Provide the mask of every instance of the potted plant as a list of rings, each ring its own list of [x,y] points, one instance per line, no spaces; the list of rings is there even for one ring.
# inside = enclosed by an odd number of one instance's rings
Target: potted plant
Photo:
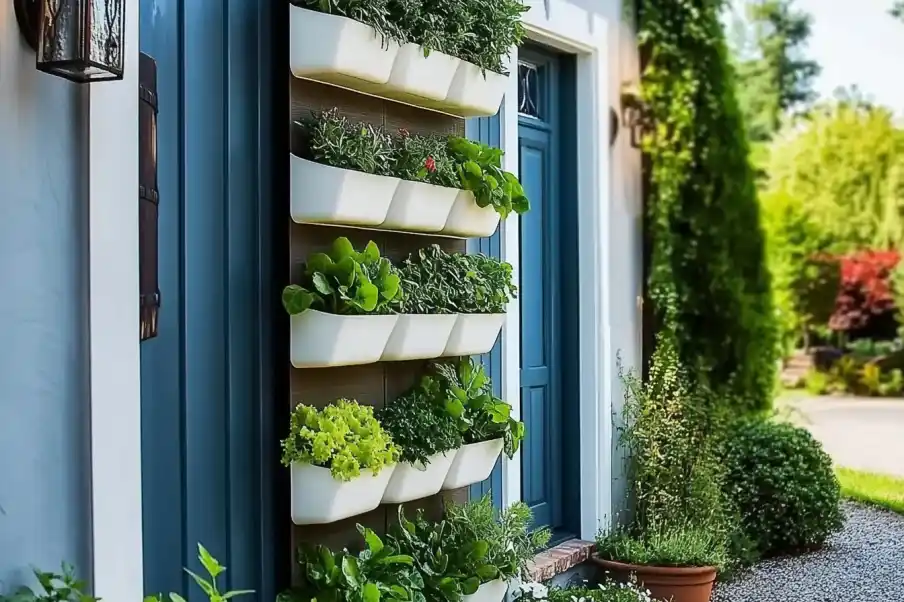
[[[436,494],[441,488],[463,439],[456,420],[447,410],[443,402],[439,384],[435,379],[425,376],[418,385],[377,412],[376,416],[383,428],[392,438],[399,451],[399,463],[395,469],[382,499],[383,503],[402,503]]]
[[[503,510],[495,509],[489,496],[484,496],[480,500],[462,504],[451,502],[445,506],[444,516],[450,527],[450,544],[457,549],[466,549],[475,542],[486,542],[486,553],[477,558],[466,558],[467,563],[461,570],[466,574],[475,574],[480,580],[480,585],[474,593],[463,597],[464,602],[500,602],[504,597],[510,581],[525,579],[528,575],[527,566],[537,553],[545,547],[551,536],[547,529],[532,530],[533,517],[529,507],[523,502],[516,503]]]
[[[291,414],[289,434],[282,442],[282,463],[291,469],[292,521],[299,525],[328,523],[369,511],[378,506],[387,487],[398,457],[398,452],[390,437],[375,418],[373,408],[351,400],[339,399],[321,409],[299,404]]]
[[[488,478],[499,456],[504,451],[510,459],[517,451],[525,434],[524,424],[511,418],[511,406],[492,394],[491,384],[482,366],[471,358],[463,358],[457,363],[436,363],[434,366],[447,410],[457,420],[464,444],[458,451],[443,485],[444,490],[456,489],[482,481]]]
[[[625,581],[632,573],[654,598],[681,602],[709,602],[717,572],[726,562],[730,529],[721,491],[724,472],[716,459],[717,433],[712,398],[702,387],[692,384],[679,362],[672,336],[665,331],[658,338],[647,380],[643,383],[633,373],[623,377],[626,386],[625,403],[625,425],[621,440],[631,457],[630,484],[632,512],[629,522],[598,536],[595,561],[602,569]]]
[[[304,543],[298,551],[297,560],[300,566],[300,585],[280,594],[276,602],[308,602],[315,600],[334,602],[426,602],[422,592],[424,580],[410,556],[402,554],[389,542],[385,543],[374,531],[359,524],[357,528],[364,541],[364,549],[356,555],[345,550],[334,552],[325,546],[312,546]]]
[[[383,224],[400,181],[390,171],[393,154],[393,139],[381,129],[367,124],[350,122],[334,109],[314,114],[295,125],[297,155],[291,155],[291,195],[290,208],[292,219],[298,223],[339,224],[374,227]]]
[[[312,253],[304,266],[302,283],[286,286],[282,296],[283,305],[291,317],[291,362],[298,368],[364,364],[379,361],[399,317],[393,313],[394,303],[400,291],[400,278],[389,260],[381,257],[375,242],[370,241],[362,252],[356,251],[348,238],[340,237],[334,241],[329,253]]]

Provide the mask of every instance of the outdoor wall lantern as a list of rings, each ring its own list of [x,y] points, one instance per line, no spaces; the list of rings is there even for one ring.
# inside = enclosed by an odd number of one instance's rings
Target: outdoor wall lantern
[[[36,52],[36,69],[79,83],[123,79],[124,24],[125,0],[14,0],[16,15],[24,37]]]
[[[643,135],[651,126],[645,104],[641,98],[639,90],[636,85],[628,85],[623,88],[622,93],[622,103],[623,121],[626,127],[630,128],[630,141],[633,148],[639,149],[642,147]]]

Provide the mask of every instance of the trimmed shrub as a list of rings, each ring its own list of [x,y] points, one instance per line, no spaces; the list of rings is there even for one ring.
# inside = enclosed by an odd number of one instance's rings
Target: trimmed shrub
[[[821,446],[806,430],[787,424],[761,419],[745,419],[733,425],[726,445],[725,462],[728,473],[725,486],[726,499],[735,506],[741,520],[742,536],[754,543],[759,554],[767,557],[802,552],[822,546],[830,535],[842,526],[843,518],[840,506],[840,488],[832,468],[832,462]]]

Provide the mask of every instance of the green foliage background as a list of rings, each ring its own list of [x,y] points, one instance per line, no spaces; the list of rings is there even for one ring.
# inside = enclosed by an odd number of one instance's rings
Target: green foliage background
[[[649,291],[658,327],[669,326],[674,335],[682,364],[728,405],[739,410],[762,410],[771,405],[778,348],[764,244],[752,170],[748,162],[748,144],[737,100],[720,17],[721,0],[663,0],[643,3],[640,13],[640,41],[649,58],[642,79],[642,96],[654,126],[643,142],[651,161],[651,195],[649,201],[649,231],[652,247]]]

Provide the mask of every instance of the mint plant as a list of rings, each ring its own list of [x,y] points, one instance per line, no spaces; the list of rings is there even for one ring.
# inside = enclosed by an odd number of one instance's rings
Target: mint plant
[[[73,566],[64,562],[61,567],[61,573],[46,572],[36,569],[32,569],[41,590],[36,592],[27,587],[23,586],[9,595],[0,595],[0,602],[100,602],[100,599],[85,592],[87,588],[87,583],[77,578]]]
[[[460,188],[473,192],[477,205],[482,208],[492,206],[504,220],[513,211],[521,215],[530,209],[529,201],[517,177],[512,173],[502,169],[502,159],[504,152],[500,149],[459,137],[451,137],[448,143],[450,152],[457,163]]]
[[[394,463],[398,457],[398,452],[391,438],[376,419],[372,407],[360,405],[352,400],[340,399],[320,410],[300,403],[293,411],[290,420],[289,435],[282,442],[282,462],[286,467],[296,462],[329,468],[334,479],[348,481],[360,475],[362,470],[369,469],[375,476],[387,465]]]
[[[329,253],[315,253],[309,256],[305,267],[302,285],[289,285],[284,289],[282,297],[283,305],[290,315],[299,314],[311,308],[336,314],[355,315],[374,313],[379,314],[391,313],[400,290],[400,278],[389,260],[381,257],[377,245],[371,240],[362,252],[356,251],[347,237],[340,237],[335,240]]]

